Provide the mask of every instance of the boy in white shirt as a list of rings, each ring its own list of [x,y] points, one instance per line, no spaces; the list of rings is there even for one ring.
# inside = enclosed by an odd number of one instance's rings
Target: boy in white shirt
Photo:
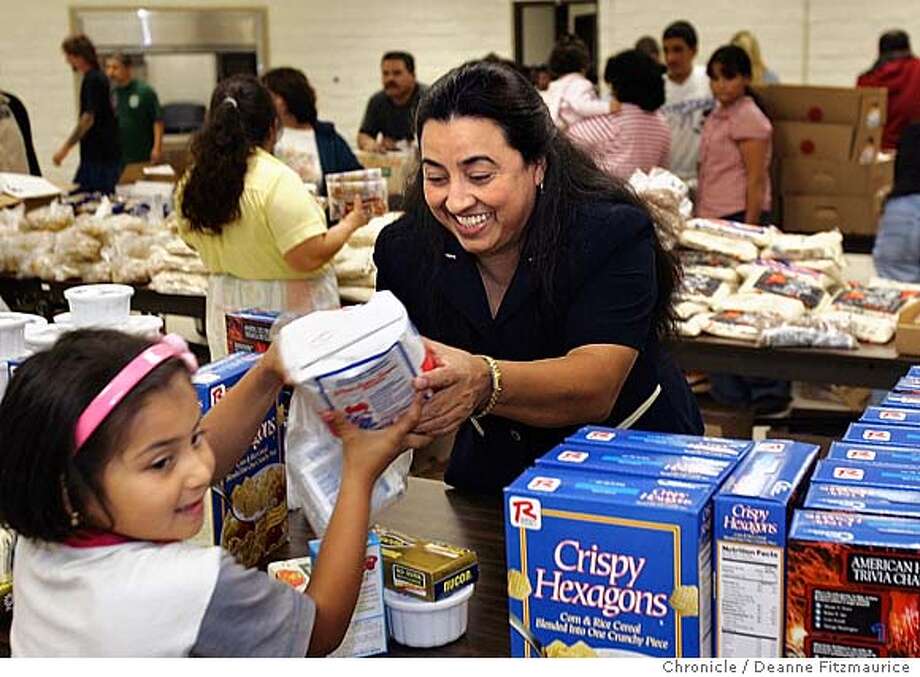
[[[693,61],[698,51],[698,38],[694,27],[687,21],[678,21],[671,24],[665,29],[662,40],[667,70],[665,78],[665,104],[662,108],[671,129],[671,143],[670,170],[694,188],[696,184],[700,137],[704,114],[715,105],[704,66],[694,66]]]

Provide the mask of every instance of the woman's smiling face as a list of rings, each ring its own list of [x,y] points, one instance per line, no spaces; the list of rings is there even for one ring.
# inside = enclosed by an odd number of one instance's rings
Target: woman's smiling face
[[[425,123],[420,137],[425,199],[436,219],[455,236],[466,251],[479,257],[505,253],[512,248],[520,250],[523,232],[534,206],[543,173],[543,163],[526,164],[522,155],[508,144],[500,127],[492,121],[484,118],[460,117],[444,121],[430,120]]]

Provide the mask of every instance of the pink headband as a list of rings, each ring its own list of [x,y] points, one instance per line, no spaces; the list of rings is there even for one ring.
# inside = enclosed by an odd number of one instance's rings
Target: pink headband
[[[161,338],[159,342],[146,349],[121,370],[91,402],[79,417],[75,430],[75,456],[79,449],[126,395],[146,376],[156,367],[172,357],[180,358],[192,374],[198,370],[198,363],[184,339],[174,333]]]

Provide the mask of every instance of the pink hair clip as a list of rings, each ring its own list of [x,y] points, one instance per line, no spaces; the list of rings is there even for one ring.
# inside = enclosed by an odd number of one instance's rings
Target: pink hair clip
[[[155,368],[170,358],[176,357],[181,359],[190,373],[195,373],[199,367],[195,356],[191,353],[185,340],[176,334],[169,334],[162,337],[160,341],[144,350],[119,372],[91,402],[79,417],[75,429],[75,444],[74,455],[126,395]]]

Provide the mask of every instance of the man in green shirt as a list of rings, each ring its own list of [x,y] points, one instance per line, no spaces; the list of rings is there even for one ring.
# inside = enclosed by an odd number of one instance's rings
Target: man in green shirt
[[[162,158],[162,142],[164,131],[163,112],[156,93],[148,84],[133,78],[130,60],[126,55],[116,53],[106,58],[106,72],[113,85],[113,104],[116,114],[124,163],[159,163]]]

